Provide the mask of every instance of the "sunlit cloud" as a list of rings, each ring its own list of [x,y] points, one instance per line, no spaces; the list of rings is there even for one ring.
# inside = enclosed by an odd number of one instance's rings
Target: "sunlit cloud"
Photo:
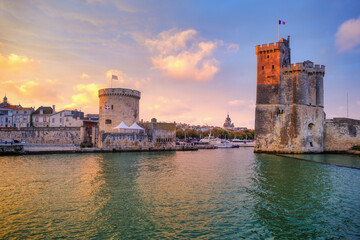
[[[231,44],[227,44],[227,51],[230,52],[234,52],[234,53],[238,52],[239,48],[238,44],[230,43]]]
[[[339,51],[341,52],[348,51],[360,45],[360,17],[356,18],[358,19],[352,19],[348,20],[341,25],[338,29],[337,33],[336,34],[336,45]]]
[[[148,115],[163,118],[172,117],[178,117],[191,112],[191,108],[187,104],[182,101],[178,99],[168,99],[164,97],[161,96],[156,99],[152,100],[150,104],[146,103],[142,103],[146,110]]]
[[[200,41],[196,38],[197,32],[192,29],[184,31],[181,31],[177,29],[172,29],[170,30],[161,32],[155,39],[145,39],[145,45],[156,55],[152,57],[153,68],[162,71],[167,76],[177,80],[196,81],[203,82],[210,81],[219,70],[219,61],[213,57],[213,53],[217,46],[217,43],[209,41],[208,42]]]
[[[15,54],[11,54],[7,57],[4,56],[0,54],[0,73],[4,73],[6,71],[17,71],[29,69],[35,69],[36,67],[35,61],[25,56],[20,56]]]
[[[247,102],[245,100],[241,100],[235,99],[236,100],[232,100],[227,103],[231,106],[239,106],[244,104]]]
[[[211,117],[206,117],[203,119],[205,122],[209,122],[212,121],[213,118]]]
[[[73,109],[75,108],[85,110],[90,110],[95,111],[97,110],[98,98],[98,90],[102,88],[104,88],[104,86],[99,84],[93,83],[89,83],[91,84],[79,84],[75,85],[74,89],[74,93],[71,98],[72,102],[63,106],[62,109]]]
[[[84,73],[82,73],[81,78],[85,79],[86,78],[90,78],[90,76],[88,74]]]
[[[256,104],[250,104],[249,103],[248,108],[253,109],[254,109],[256,108]]]
[[[114,69],[110,70],[109,69],[106,73],[106,77],[110,79],[111,79],[113,75],[116,76],[117,76],[118,80],[115,80],[119,82],[119,83],[123,83],[126,81],[124,80],[126,76],[122,71]]]
[[[42,80],[35,78],[30,80],[6,81],[1,84],[3,90],[15,96],[17,101],[21,100],[28,102],[41,101],[45,103],[50,103],[60,101],[62,100],[61,92],[58,89],[60,85],[57,81],[51,80]]]
[[[53,7],[49,4],[47,2],[43,2],[40,4],[38,4],[38,8],[42,10],[42,12],[50,17],[54,18],[60,18],[71,21],[77,21],[82,22],[93,25],[93,26],[98,27],[103,26],[111,22],[105,21],[101,19],[95,17],[89,13],[89,14],[82,13],[78,11],[77,12],[69,10],[62,10],[58,8]]]

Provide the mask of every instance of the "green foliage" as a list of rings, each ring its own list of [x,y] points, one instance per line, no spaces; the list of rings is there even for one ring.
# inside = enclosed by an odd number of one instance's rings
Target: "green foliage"
[[[254,138],[254,130],[247,130],[249,129],[239,132],[235,132],[227,131],[224,129],[220,128],[216,128],[202,132],[195,129],[185,129],[185,131],[180,128],[176,129],[176,137],[179,139],[184,139],[186,134],[186,138],[199,139],[208,137],[211,131],[211,136],[215,138],[229,139],[233,139],[235,138],[240,139],[244,139],[253,140]]]
[[[184,139],[184,131],[183,130],[179,128],[179,129],[176,130],[176,138],[180,139]]]

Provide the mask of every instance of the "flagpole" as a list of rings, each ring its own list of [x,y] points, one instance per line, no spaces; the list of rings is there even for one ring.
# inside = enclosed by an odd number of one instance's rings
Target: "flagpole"
[[[279,35],[279,27],[280,23],[279,25],[280,19],[278,17],[278,23],[277,21],[278,29],[278,42],[280,40]]]

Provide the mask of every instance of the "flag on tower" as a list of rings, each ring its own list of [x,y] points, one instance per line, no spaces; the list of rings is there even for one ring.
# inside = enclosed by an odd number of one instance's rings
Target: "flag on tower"
[[[285,24],[285,22],[280,20],[279,21],[279,25],[283,24],[284,26]]]
[[[112,79],[114,80],[118,80],[118,76],[114,75],[112,75]]]

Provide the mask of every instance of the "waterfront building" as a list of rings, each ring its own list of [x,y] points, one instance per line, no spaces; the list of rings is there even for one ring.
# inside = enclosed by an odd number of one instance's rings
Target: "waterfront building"
[[[255,152],[274,152],[297,153],[312,152],[335,151],[346,151],[353,147],[360,145],[360,121],[346,118],[334,119],[325,119],[324,106],[324,85],[325,65],[315,65],[310,61],[305,61],[301,63],[291,64],[290,45],[290,38],[288,35],[287,39],[282,38],[279,42],[275,43],[265,44],[256,46],[255,50],[257,57],[257,80],[256,99],[255,122]]]
[[[98,90],[99,98],[99,132],[116,132],[115,126],[116,127],[123,121],[127,126],[131,126],[135,122],[139,122],[139,108],[140,92],[136,90],[121,88],[107,88]]]
[[[99,114],[86,114],[85,118],[89,120],[98,122],[99,120]]]
[[[32,122],[34,127],[49,127],[50,125],[50,117],[55,111],[55,107],[53,104],[53,107],[45,106],[47,107],[42,106],[37,109],[32,115]]]
[[[83,126],[84,114],[84,113],[75,109],[76,110],[64,110],[57,112],[54,113],[50,115],[50,127],[78,127]]]
[[[120,88],[107,88],[98,90],[99,96],[99,128],[98,147],[105,149],[113,149],[117,150],[122,149],[149,149],[153,148],[158,149],[164,149],[175,148],[176,124],[174,123],[160,123],[155,119],[148,123],[139,122],[139,102],[141,93],[137,90]],[[137,122],[145,130],[141,130],[137,127]],[[125,131],[121,126],[128,126]]]
[[[223,128],[226,130],[230,130],[230,131],[234,130],[234,125],[231,121],[230,116],[229,118],[229,114],[228,112],[226,119],[225,118],[225,123],[223,124]]]
[[[23,127],[30,127],[31,115],[34,111],[34,109],[32,108],[25,108],[20,105],[12,105],[7,101],[7,97],[5,96],[2,103],[0,103],[0,127],[14,127],[18,128]]]

